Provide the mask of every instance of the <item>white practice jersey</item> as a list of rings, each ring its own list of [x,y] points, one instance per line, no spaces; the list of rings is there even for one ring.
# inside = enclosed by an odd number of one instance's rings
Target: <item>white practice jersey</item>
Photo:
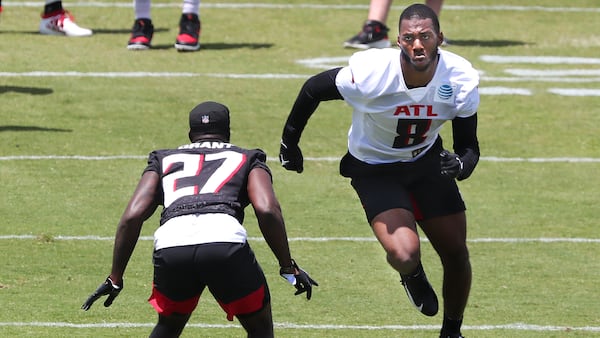
[[[170,219],[156,230],[154,234],[154,249],[159,250],[164,248],[220,242],[235,243],[245,243],[247,239],[247,234],[246,230],[238,220],[232,216],[222,213],[214,213],[210,214],[191,214],[175,217]]]
[[[423,155],[434,143],[444,122],[459,117],[469,117],[476,113],[479,103],[478,85],[479,81],[478,73],[467,60],[451,52],[439,50],[440,57],[434,77],[426,87],[407,89],[400,64],[401,53],[400,49],[387,49],[371,49],[355,53],[349,60],[349,65],[341,69],[336,78],[336,86],[346,102],[353,108],[352,124],[348,134],[348,148],[351,155],[364,162],[372,164],[405,161],[413,161]]]

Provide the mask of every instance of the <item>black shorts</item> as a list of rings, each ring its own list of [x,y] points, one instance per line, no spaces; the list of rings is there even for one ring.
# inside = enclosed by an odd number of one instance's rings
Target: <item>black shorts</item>
[[[436,142],[423,157],[413,162],[401,162],[373,165],[360,161],[348,153],[342,158],[340,165],[340,172],[342,176],[351,178],[351,183],[358,195],[370,224],[376,215],[384,211],[397,208],[407,209],[413,212],[417,221],[452,214],[466,210],[465,205],[455,180],[441,175],[440,156],[442,149],[442,140],[438,138]]]
[[[185,314],[192,313],[196,306],[206,286],[227,315],[228,320],[233,320],[233,316],[253,313],[262,309],[270,300],[270,295],[265,276],[255,257],[248,243],[209,243],[205,244],[166,248],[155,251],[153,255],[154,271],[153,290],[149,301],[158,313],[167,316],[174,312]]]

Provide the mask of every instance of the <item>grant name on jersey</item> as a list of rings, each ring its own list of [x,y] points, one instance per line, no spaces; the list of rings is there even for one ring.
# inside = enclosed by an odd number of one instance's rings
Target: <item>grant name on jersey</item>
[[[212,149],[228,149],[232,147],[233,146],[229,143],[214,141],[203,141],[205,142],[200,142],[183,145],[178,147],[178,149],[195,149],[199,148]]]

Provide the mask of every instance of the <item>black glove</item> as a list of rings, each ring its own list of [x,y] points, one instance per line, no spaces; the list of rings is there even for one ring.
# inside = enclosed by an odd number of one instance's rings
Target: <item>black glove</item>
[[[464,165],[459,155],[450,152],[444,149],[440,154],[441,158],[441,173],[442,175],[453,179],[459,176],[463,170]]]
[[[109,296],[104,303],[104,307],[109,307],[115,299],[119,294],[123,288],[123,285],[118,285],[114,284],[110,278],[107,278],[105,282],[100,285],[95,292],[90,295],[81,308],[86,311],[89,310],[93,303],[102,296],[107,295]]]
[[[296,171],[298,173],[302,173],[303,169],[303,156],[298,144],[287,144],[282,140],[280,144],[280,151],[279,156],[280,162],[283,167],[288,170]]]
[[[292,266],[285,268],[280,268],[280,275],[296,288],[297,290],[294,295],[298,295],[307,292],[306,297],[310,301],[312,293],[312,285],[318,286],[318,283],[309,276],[308,273],[299,268],[295,261],[292,259]]]

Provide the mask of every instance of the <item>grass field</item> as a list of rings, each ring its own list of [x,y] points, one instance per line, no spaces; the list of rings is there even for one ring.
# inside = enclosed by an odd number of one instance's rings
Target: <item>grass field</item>
[[[351,110],[342,102],[323,103],[308,124],[301,145],[307,159],[302,176],[282,170],[275,159],[284,120],[304,79],[322,69],[343,64],[353,51],[341,48],[342,42],[357,32],[367,13],[367,1],[349,0],[202,3],[201,10],[203,29],[200,52],[178,54],[173,47],[180,13],[180,1],[167,0],[153,4],[154,50],[133,53],[125,48],[133,18],[132,3],[103,0],[95,2],[65,2],[80,24],[96,31],[92,38],[70,39],[36,34],[43,2],[5,1],[0,25],[0,250],[4,264],[0,272],[0,337],[146,337],[157,319],[147,302],[152,280],[151,237],[158,223],[157,215],[147,222],[126,274],[125,289],[109,309],[98,304],[86,313],[79,307],[109,272],[114,229],[145,165],[147,152],[187,143],[186,115],[200,101],[215,100],[227,104],[232,112],[232,141],[242,146],[263,148],[269,156],[277,193],[281,201],[295,258],[319,283],[310,302],[293,295],[293,289],[279,277],[277,263],[262,239],[250,211],[246,220],[251,243],[269,279],[277,337],[437,337],[442,317],[426,318],[411,308],[394,271],[387,265],[382,248],[375,242],[348,181],[338,175],[338,158],[344,153]],[[546,1],[490,0],[448,0],[440,16],[443,30],[452,43],[447,49],[469,58],[482,75],[479,137],[483,157],[473,176],[459,184],[468,206],[470,248],[473,268],[473,287],[462,330],[466,337],[600,337],[600,206],[600,36],[597,29],[600,6],[597,0]],[[184,332],[184,337],[243,337],[243,329],[229,321],[207,292]],[[422,258],[432,284],[440,292],[442,270],[434,250],[425,241]],[[396,2],[390,15],[391,39],[396,39],[396,18],[407,3]]]

